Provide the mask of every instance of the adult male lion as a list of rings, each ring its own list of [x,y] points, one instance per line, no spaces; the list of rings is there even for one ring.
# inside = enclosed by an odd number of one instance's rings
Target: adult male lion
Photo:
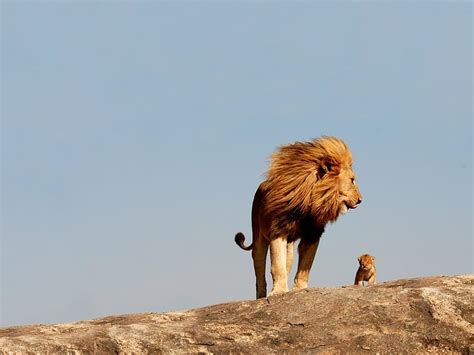
[[[243,250],[252,250],[252,255],[256,278],[256,288],[257,298],[266,297],[266,287],[265,270],[267,250],[270,245],[271,267],[273,286],[270,296],[288,292],[288,275],[292,266],[294,242],[301,238],[298,247],[299,256],[298,267],[294,282],[294,290],[306,288],[308,284],[308,277],[318,246],[320,238],[327,223],[335,221],[338,216],[359,205],[362,198],[355,181],[355,175],[352,169],[352,155],[346,144],[336,137],[323,137],[307,142],[298,142],[280,147],[273,153],[266,179],[259,186],[254,197],[252,209],[252,221],[253,243],[249,246],[244,245],[245,236],[241,233],[237,233],[234,240]]]

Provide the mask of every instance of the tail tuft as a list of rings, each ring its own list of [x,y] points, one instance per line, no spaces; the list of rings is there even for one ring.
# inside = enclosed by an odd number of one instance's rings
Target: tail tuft
[[[244,250],[248,250],[246,251],[252,250],[253,246],[253,243],[248,246],[245,246],[244,241],[245,241],[245,237],[243,233],[239,232],[235,235],[235,236],[234,240],[238,246]]]

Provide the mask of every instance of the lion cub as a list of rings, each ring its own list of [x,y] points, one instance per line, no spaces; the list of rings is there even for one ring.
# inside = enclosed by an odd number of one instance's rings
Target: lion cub
[[[364,281],[367,281],[368,286],[374,285],[376,279],[375,258],[368,254],[364,254],[357,258],[360,264],[356,274],[355,279],[354,285],[364,286]]]

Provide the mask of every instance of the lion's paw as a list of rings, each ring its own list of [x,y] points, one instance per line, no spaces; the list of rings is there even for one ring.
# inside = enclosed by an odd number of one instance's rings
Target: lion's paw
[[[269,293],[268,297],[276,296],[284,294],[288,292],[290,290],[286,289],[274,289]]]

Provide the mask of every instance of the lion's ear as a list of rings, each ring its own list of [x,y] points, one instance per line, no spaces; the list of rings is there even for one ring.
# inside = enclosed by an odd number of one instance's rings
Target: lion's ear
[[[362,261],[361,260],[361,256],[357,257],[358,262]]]
[[[320,163],[320,165],[318,171],[318,172],[321,178],[322,177],[328,173],[332,173],[337,174],[339,173],[340,168],[339,164],[335,161],[331,159],[327,158],[324,158]]]

